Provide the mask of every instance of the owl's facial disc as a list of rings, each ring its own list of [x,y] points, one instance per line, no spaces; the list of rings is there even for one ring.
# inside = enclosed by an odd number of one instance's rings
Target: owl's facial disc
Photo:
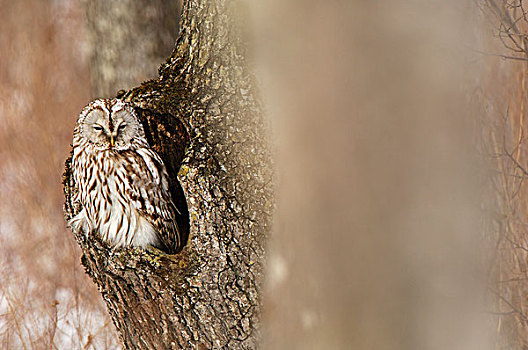
[[[139,123],[135,116],[126,108],[121,107],[116,110],[111,110],[109,116],[109,112],[100,108],[95,108],[86,115],[82,123],[82,130],[83,136],[100,150],[109,149],[124,150],[129,148],[132,140],[138,131]]]

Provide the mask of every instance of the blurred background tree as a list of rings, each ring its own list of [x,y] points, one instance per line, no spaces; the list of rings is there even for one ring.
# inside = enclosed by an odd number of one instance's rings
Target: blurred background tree
[[[117,91],[130,89],[142,82],[157,77],[157,70],[162,62],[168,57],[174,48],[175,41],[178,34],[178,27],[181,9],[181,0],[133,0],[115,1],[96,0],[92,1],[84,1],[88,32],[92,49],[91,53],[90,68],[93,96],[104,98],[115,96]]]

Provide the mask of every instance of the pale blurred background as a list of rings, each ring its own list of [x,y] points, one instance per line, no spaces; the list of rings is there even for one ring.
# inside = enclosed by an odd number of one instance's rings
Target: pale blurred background
[[[278,218],[269,261],[267,318],[267,349],[490,349],[496,340],[494,320],[485,304],[484,236],[480,206],[484,200],[484,171],[476,151],[477,113],[472,96],[479,87],[486,58],[472,51],[484,49],[482,16],[471,1],[292,1],[272,1],[260,10],[263,41],[267,44],[261,52],[271,113],[276,128],[278,163]]]
[[[253,61],[269,115],[277,158],[277,213],[268,262],[264,316],[263,346],[275,349],[523,349],[521,340],[510,347],[508,338],[519,339],[528,334],[520,325],[523,317],[496,303],[486,284],[495,277],[499,259],[518,258],[510,266],[525,266],[526,255],[516,256],[508,246],[496,255],[496,222],[509,226],[511,219],[500,208],[501,182],[491,192],[486,167],[507,174],[495,163],[489,163],[491,134],[503,140],[505,123],[505,111],[525,115],[518,98],[523,66],[479,53],[504,50],[495,42],[486,13],[478,10],[473,1],[448,0],[438,1],[401,0],[383,1],[245,0],[255,41]],[[178,8],[175,2],[156,0],[143,19],[127,22],[126,9],[138,12],[135,1],[0,0],[0,348],[53,349],[116,349],[119,343],[98,292],[79,265],[79,250],[63,220],[61,176],[70,145],[73,125],[81,108],[94,97],[108,97],[156,75],[156,68],[171,50],[177,30],[173,23],[165,23],[175,36],[147,30],[167,8]],[[508,302],[526,299],[523,283],[509,289],[493,289]],[[121,40],[113,42],[98,36],[98,29],[108,24],[101,13],[112,19]],[[150,45],[125,46],[138,24]],[[125,59],[102,50],[110,47],[130,55]],[[517,224],[524,223],[524,208],[515,217]],[[127,70],[118,72],[116,62],[126,62]],[[486,216],[498,212],[493,224]],[[518,267],[516,279],[527,270]]]
[[[0,347],[4,349],[80,348],[92,340],[100,348],[115,348],[117,343],[110,327],[111,322],[96,290],[79,265],[79,250],[65,226],[62,210],[61,176],[64,161],[68,154],[75,117],[81,107],[91,98],[88,47],[82,24],[82,9],[74,1],[11,1],[1,0],[0,5],[0,322]]]

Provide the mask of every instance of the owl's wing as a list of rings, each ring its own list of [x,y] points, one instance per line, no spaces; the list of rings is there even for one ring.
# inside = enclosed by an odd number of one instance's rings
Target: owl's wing
[[[164,164],[160,157],[153,150],[146,148],[140,148],[134,152],[132,151],[124,156],[129,160],[125,165],[127,182],[125,190],[130,198],[135,209],[145,217],[156,229],[161,242],[169,253],[176,253],[181,249],[182,245],[181,236],[175,219],[179,212],[172,200],[168,180],[167,172]]]
[[[160,113],[157,107],[155,110],[141,108],[140,105],[149,105],[142,103],[134,103],[134,109],[139,118],[144,129],[145,135],[148,145],[153,146],[156,152],[162,159],[167,170],[173,204],[177,207],[180,214],[176,216],[176,221],[179,231],[182,246],[186,244],[189,237],[190,228],[189,213],[184,191],[178,179],[179,170],[186,152],[186,148],[190,141],[190,137],[188,133],[188,126],[176,115]],[[135,99],[135,97],[130,96],[130,98]]]

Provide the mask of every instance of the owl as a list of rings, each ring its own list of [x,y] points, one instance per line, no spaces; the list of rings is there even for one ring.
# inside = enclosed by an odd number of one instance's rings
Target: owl
[[[166,167],[162,159],[149,145],[146,139],[143,127],[130,105],[118,99],[99,99],[92,102],[82,110],[74,130],[73,141],[72,172],[76,190],[74,200],[82,205],[79,213],[70,220],[70,227],[75,231],[81,230],[88,234],[96,230],[103,240],[117,247],[128,247],[132,246],[144,248],[153,246],[173,254],[181,249],[183,242],[175,218],[179,213],[171,197]]]

